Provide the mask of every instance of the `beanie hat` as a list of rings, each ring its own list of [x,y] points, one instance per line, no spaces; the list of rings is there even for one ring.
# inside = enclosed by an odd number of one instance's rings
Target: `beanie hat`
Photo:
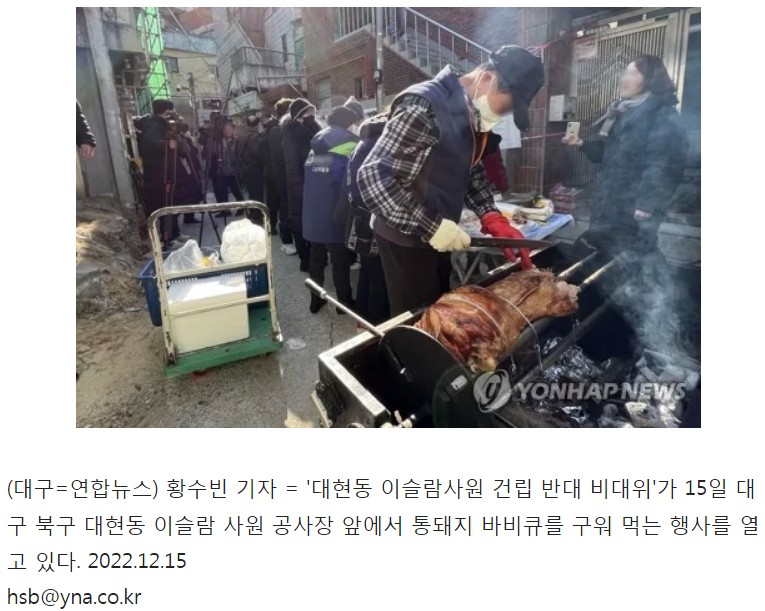
[[[357,116],[357,121],[363,121],[365,117],[364,109],[354,96],[350,96],[343,106],[353,111]]]
[[[315,107],[306,100],[302,98],[298,98],[293,101],[290,105],[289,110],[292,120],[295,120],[301,117],[307,110],[311,109],[315,111]]]
[[[346,106],[338,106],[331,110],[327,117],[327,121],[330,126],[335,126],[347,129],[352,125],[360,121],[360,119],[354,111]]]

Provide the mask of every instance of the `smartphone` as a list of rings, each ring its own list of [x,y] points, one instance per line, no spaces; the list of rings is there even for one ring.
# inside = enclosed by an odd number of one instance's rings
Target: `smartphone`
[[[579,137],[581,122],[568,122],[566,130],[566,138],[573,138],[574,141],[578,141]]]

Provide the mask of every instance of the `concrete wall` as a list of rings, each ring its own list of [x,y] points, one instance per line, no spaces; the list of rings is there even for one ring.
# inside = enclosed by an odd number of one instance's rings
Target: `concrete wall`
[[[288,53],[295,53],[295,45],[293,24],[296,19],[300,19],[301,15],[301,9],[290,7],[268,9],[266,13],[264,26],[265,38],[265,48],[279,51],[283,50],[281,41],[282,35],[286,35]],[[294,73],[297,68],[295,64],[295,57],[289,56],[288,61],[285,67],[288,73]]]
[[[110,158],[110,153],[95,71],[89,49],[78,47],[76,51],[76,94],[97,142],[96,153],[93,159],[81,162],[84,178],[89,193],[91,196],[117,193]]]
[[[216,64],[216,55],[201,56],[197,53],[170,49],[165,49],[165,56],[178,59],[179,72],[175,73],[167,71],[170,92],[175,94],[177,85],[185,88],[189,86],[189,72],[194,75],[195,94],[199,97],[213,97],[220,93],[220,87],[214,75],[214,71]],[[183,89],[184,94],[188,94],[188,90]]]

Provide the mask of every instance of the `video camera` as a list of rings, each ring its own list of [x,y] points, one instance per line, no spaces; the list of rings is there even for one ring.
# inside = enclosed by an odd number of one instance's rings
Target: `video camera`
[[[166,118],[167,127],[169,136],[177,135],[178,131],[178,124],[180,117],[176,112],[172,112]]]

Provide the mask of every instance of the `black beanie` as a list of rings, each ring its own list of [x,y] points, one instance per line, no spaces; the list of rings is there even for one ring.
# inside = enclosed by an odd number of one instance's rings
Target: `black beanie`
[[[346,106],[338,106],[330,111],[329,115],[327,117],[327,123],[331,126],[335,126],[347,129],[352,125],[360,121],[359,116],[352,110]]]
[[[290,105],[289,110],[291,118],[295,120],[301,117],[308,109],[313,109],[315,112],[315,107],[306,100],[302,98],[298,98],[293,101]]]

